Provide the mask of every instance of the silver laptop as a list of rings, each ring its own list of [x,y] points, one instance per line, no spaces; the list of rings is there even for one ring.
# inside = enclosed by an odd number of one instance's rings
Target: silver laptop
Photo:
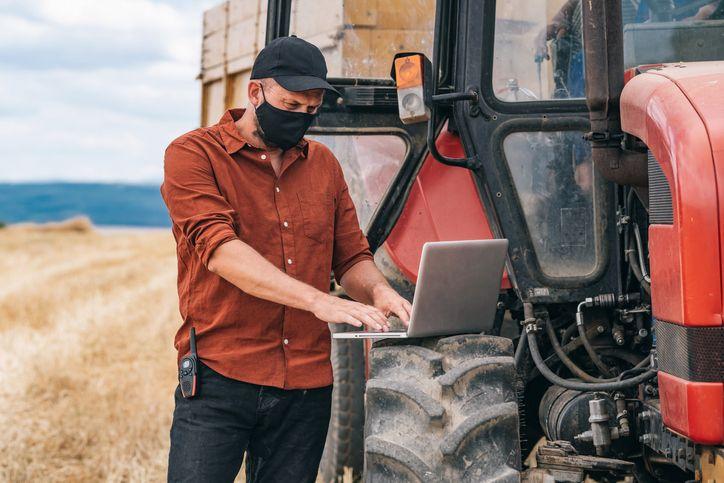
[[[423,246],[418,279],[413,299],[410,321],[407,331],[355,331],[334,333],[333,338],[396,338],[421,337],[467,333],[480,333],[492,329],[508,244],[508,239],[492,239],[488,240],[475,240],[427,242]]]

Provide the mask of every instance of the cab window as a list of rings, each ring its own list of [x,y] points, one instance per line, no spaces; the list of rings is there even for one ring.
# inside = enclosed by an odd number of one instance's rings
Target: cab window
[[[583,70],[582,17],[580,0],[512,0],[496,2],[493,72],[493,89],[497,98],[506,102],[517,102],[560,99],[585,98],[585,86]]]
[[[496,2],[493,72],[493,89],[497,98],[506,102],[540,101],[585,98],[584,56],[582,26],[582,0],[509,0]],[[724,0],[622,0],[622,10],[624,45],[624,67],[629,68],[644,64],[718,60],[724,59]]]
[[[351,197],[355,206],[360,225],[365,233],[374,213],[400,168],[407,154],[407,144],[401,137],[394,135],[368,134],[351,134],[347,135],[331,134],[311,134],[307,137],[318,141],[327,146],[340,162],[348,188]]]
[[[504,152],[531,240],[541,271],[550,278],[585,277],[595,272],[599,257],[600,227],[596,222],[596,197],[601,194],[600,180],[592,166],[590,146],[577,131],[558,131],[554,132],[515,132],[508,135],[503,142]]]

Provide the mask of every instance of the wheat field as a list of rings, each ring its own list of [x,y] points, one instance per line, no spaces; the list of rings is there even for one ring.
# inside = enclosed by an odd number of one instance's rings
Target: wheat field
[[[51,227],[11,227],[0,230],[0,371],[0,481],[165,481],[170,422],[175,384],[175,352],[171,341],[179,322],[175,287],[176,265],[171,231],[100,233],[79,222]]]
[[[98,232],[87,220],[79,219],[57,224],[16,226],[0,229],[0,341],[0,482],[40,481],[45,482],[128,482],[165,481],[176,376],[176,352],[171,341],[180,323],[176,290],[176,260],[171,230]],[[347,469],[342,482],[352,482],[351,469]],[[245,482],[243,466],[236,481]]]

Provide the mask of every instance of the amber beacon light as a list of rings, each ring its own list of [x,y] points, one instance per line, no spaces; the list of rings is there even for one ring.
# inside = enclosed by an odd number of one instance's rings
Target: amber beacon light
[[[396,82],[399,116],[404,125],[429,120],[430,112],[425,103],[424,94],[424,57],[420,54],[412,54],[399,56],[394,61],[394,70],[393,74]]]

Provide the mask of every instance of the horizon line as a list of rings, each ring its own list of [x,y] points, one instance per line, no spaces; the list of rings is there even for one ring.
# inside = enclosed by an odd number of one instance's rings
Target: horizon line
[[[140,180],[136,181],[132,180],[67,180],[63,179],[19,180],[4,180],[0,179],[0,184],[9,185],[29,185],[33,184],[37,185],[50,184],[96,184],[116,185],[120,184],[129,185],[152,185],[157,186],[161,184],[163,180]]]

